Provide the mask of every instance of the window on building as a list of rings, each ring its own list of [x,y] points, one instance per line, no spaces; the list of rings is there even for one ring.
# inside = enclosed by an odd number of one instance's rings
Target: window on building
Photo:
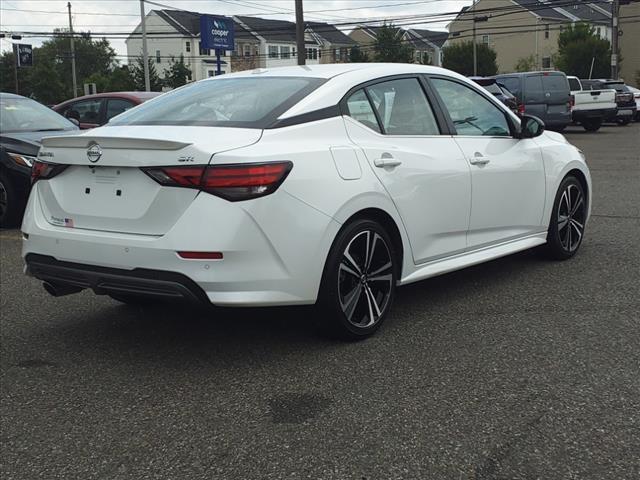
[[[191,52],[191,43],[192,42],[188,41],[186,43],[186,52]]]
[[[269,58],[278,58],[279,54],[279,47],[277,46],[269,46],[268,52]]]
[[[280,54],[282,59],[289,59],[291,56],[291,50],[289,46],[281,46],[280,49]]]
[[[546,56],[542,57],[542,68],[545,69],[550,69],[551,67],[551,57],[549,56]]]
[[[161,54],[160,50],[156,50],[156,63],[161,63]]]
[[[483,35],[482,38],[482,43],[486,45],[489,45],[489,35]]]
[[[213,77],[215,75],[215,71],[213,70],[208,70],[207,73],[208,77]]]
[[[244,48],[244,56],[247,57],[251,56],[251,46],[249,45],[245,45]]]
[[[549,38],[550,32],[550,27],[547,23],[544,27],[544,38],[547,39]]]
[[[600,38],[601,34],[601,27],[597,27],[596,30],[597,36],[599,36]]]

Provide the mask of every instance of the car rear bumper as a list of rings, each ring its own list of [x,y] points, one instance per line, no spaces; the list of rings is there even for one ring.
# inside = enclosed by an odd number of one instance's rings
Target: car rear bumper
[[[27,264],[26,272],[42,280],[54,280],[61,268],[71,263],[77,271],[67,282],[80,282],[82,288],[90,288],[99,293],[110,293],[114,289],[132,289],[131,293],[141,294],[138,290],[148,291],[153,296],[166,291],[168,297],[199,297],[193,288],[184,289],[185,281],[174,281],[173,286],[160,283],[157,292],[147,277],[147,272],[161,272],[159,279],[164,283],[166,275],[178,274],[192,282],[203,292],[211,304],[233,306],[253,306],[311,304],[316,300],[325,260],[332,242],[341,225],[335,220],[280,190],[269,196],[246,202],[230,202],[208,194],[199,195],[170,230],[161,236],[141,235],[90,230],[52,225],[46,219],[38,199],[37,182],[26,209],[22,227],[24,234],[22,254]],[[199,260],[180,258],[178,251],[201,252],[222,252],[223,259]],[[53,261],[30,265],[30,259],[41,259],[40,256],[51,257]]]
[[[615,117],[617,113],[617,108],[609,108],[607,109],[602,109],[580,110],[573,110],[572,115],[574,121],[579,122],[587,120],[598,119],[606,120],[606,119]]]
[[[141,269],[127,270],[66,262],[59,261],[52,257],[30,253],[25,257],[26,267],[26,273],[40,280],[59,286],[70,286],[85,289],[91,289],[97,294],[126,294],[164,299],[208,303],[208,298],[204,291],[194,282],[184,275],[173,272],[166,272],[157,270]]]

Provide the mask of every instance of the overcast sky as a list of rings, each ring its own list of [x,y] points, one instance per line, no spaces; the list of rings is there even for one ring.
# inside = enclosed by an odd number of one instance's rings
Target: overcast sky
[[[305,19],[338,23],[363,20],[425,15],[457,11],[464,6],[470,4],[470,0],[304,0]],[[67,0],[0,0],[0,31],[5,32],[50,32],[55,28],[68,28]],[[140,21],[139,0],[71,0],[74,28],[78,31],[90,31],[98,33],[119,32],[130,32]],[[172,8],[222,15],[253,15],[276,19],[294,20],[294,0],[152,0]],[[416,21],[412,26],[440,30],[444,30],[450,19],[431,19],[423,18],[402,21],[403,25]],[[125,63],[126,47],[123,39],[108,39],[118,54],[123,56],[118,59]],[[41,44],[46,38],[24,38],[21,43]],[[0,46],[3,51],[11,48],[11,41],[2,38]],[[146,11],[164,8],[156,5],[145,4]]]

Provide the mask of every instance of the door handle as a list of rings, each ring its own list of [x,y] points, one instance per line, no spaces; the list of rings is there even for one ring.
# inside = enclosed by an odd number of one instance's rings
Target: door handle
[[[379,158],[374,160],[374,165],[379,168],[394,167],[401,165],[402,162],[391,157],[392,158]]]
[[[490,159],[484,156],[479,152],[475,152],[474,157],[473,156],[470,160],[471,165],[484,165],[490,162]]]

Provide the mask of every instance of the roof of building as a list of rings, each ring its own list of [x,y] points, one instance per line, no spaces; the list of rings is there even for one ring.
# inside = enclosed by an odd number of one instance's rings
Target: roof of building
[[[427,40],[438,47],[442,47],[442,46],[446,41],[448,37],[448,32],[444,31],[436,31],[432,30],[416,29],[412,28],[410,30],[419,36]]]
[[[595,23],[606,23],[610,22],[611,3],[605,1],[597,3],[584,1],[584,3],[577,1],[573,4],[568,4],[567,0],[512,0],[517,4],[534,14],[543,18],[547,18],[562,21],[585,21]]]
[[[250,31],[254,32],[269,41],[294,42],[296,41],[296,27],[295,23],[287,21],[244,16],[236,16],[237,19],[248,27]]]
[[[192,12],[180,10],[168,10],[152,10],[158,15],[175,28],[179,32],[188,36],[200,36],[200,18],[201,14],[197,12]],[[240,24],[234,20],[234,32],[235,38],[246,40],[251,39],[258,40]]]
[[[353,39],[338,29],[333,25],[321,22],[307,22],[307,27],[310,28],[313,32],[321,37],[329,43],[334,45],[349,46],[355,45],[356,43]]]

